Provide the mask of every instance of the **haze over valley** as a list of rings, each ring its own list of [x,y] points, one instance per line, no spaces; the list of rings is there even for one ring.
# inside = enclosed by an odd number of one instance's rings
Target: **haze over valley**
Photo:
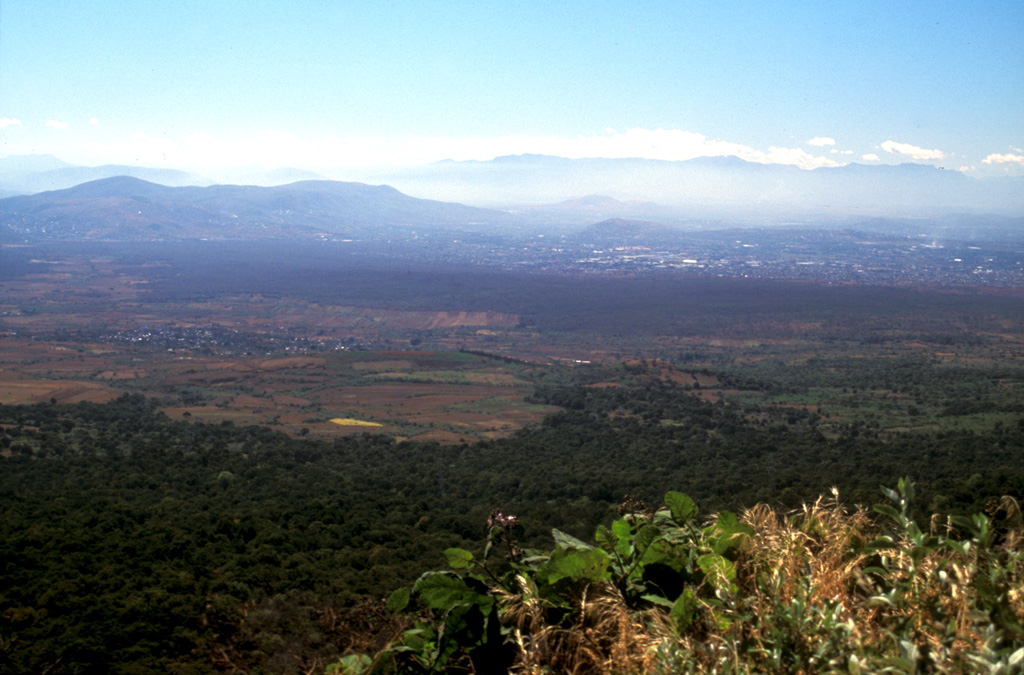
[[[782,170],[794,180],[789,195],[805,208],[732,196],[730,201],[709,202],[716,180],[728,181],[717,173],[701,174],[705,202],[673,205],[593,194],[552,204],[535,203],[489,208],[412,197],[389,186],[326,180],[305,180],[266,187],[250,185],[168,186],[127,175],[100,178],[71,187],[0,199],[0,242],[23,245],[50,242],[237,241],[284,240],[340,246],[388,261],[499,267],[505,269],[604,274],[673,273],[684,276],[792,279],[869,283],[934,283],[1012,286],[1024,281],[1024,215],[1009,205],[1004,213],[980,210],[982,205],[1011,204],[1024,194],[1024,178],[982,181],[914,165],[895,167],[862,167],[835,181],[825,176],[816,189],[798,174],[812,173],[801,169]],[[524,184],[565,185],[578,162],[553,158],[511,158],[494,162],[498,166],[513,165],[515,176],[486,177],[477,189],[484,190],[496,181],[520,187],[519,198],[545,196],[525,191]],[[817,207],[810,193],[794,197],[801,185],[820,194],[867,196],[858,207]],[[674,174],[688,170],[669,163],[632,160],[624,163],[677,179],[682,191],[692,184]],[[939,208],[930,198],[941,193],[947,200],[967,202],[1001,190],[1002,201],[974,201],[979,210]],[[902,204],[887,211],[869,203],[887,189],[902,194]],[[761,174],[767,169],[735,160],[710,163]],[[138,169],[136,175],[167,178],[165,171]],[[670,201],[680,195],[664,189],[657,194]],[[127,167],[99,167],[98,174]],[[26,157],[1,160],[13,166]]]

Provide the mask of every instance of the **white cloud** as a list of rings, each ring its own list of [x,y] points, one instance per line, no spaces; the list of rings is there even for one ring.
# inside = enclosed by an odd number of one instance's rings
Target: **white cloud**
[[[833,154],[851,155],[855,152],[851,150],[839,150],[835,148],[834,148],[830,151],[832,155]]]
[[[22,124],[20,120],[15,118],[0,118],[0,128],[4,128],[10,126],[19,126]]]
[[[807,141],[807,144],[815,147],[834,146],[836,143],[835,139],[828,137],[815,137]]]
[[[45,126],[61,130],[65,130],[69,128],[69,123],[55,120],[51,120],[46,122]]]
[[[878,155],[874,153],[869,153],[861,155],[864,161],[879,161],[880,159]]]
[[[99,119],[96,117],[92,117],[89,121],[90,124],[95,125],[99,124]]]
[[[932,160],[941,159],[945,157],[944,153],[938,149],[930,150],[904,143],[888,140],[879,146],[887,152],[909,156],[914,159],[921,160]]]
[[[963,173],[967,173],[975,170],[977,168],[974,166],[969,166],[965,165],[960,167],[959,167],[958,171]]]
[[[824,157],[814,156],[801,149],[770,147],[766,159],[768,160],[760,163],[766,163],[789,164],[798,166],[805,169],[810,169],[824,167],[835,167],[841,165],[833,160]],[[751,159],[747,161],[760,161],[756,159]]]
[[[981,161],[982,163],[991,165],[992,164],[998,164],[1015,163],[1024,164],[1024,155],[1008,154],[991,154]]]
[[[750,150],[747,146],[710,139],[702,134],[678,129],[650,129],[635,128],[624,132],[606,131],[604,135],[586,136],[566,139],[537,137],[526,137],[503,139],[508,148],[500,154],[520,154],[526,152],[544,154],[552,154],[575,158],[586,157],[609,157],[613,158],[642,157],[651,159],[682,160],[702,156],[721,156],[739,154]],[[524,150],[518,150],[516,146],[522,146]]]

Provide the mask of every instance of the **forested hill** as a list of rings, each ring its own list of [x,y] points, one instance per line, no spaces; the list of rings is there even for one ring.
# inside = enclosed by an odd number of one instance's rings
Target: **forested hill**
[[[538,381],[533,398],[565,409],[509,439],[446,447],[367,435],[327,443],[293,438],[261,428],[172,422],[140,395],[127,395],[109,404],[0,406],[4,470],[0,474],[2,588],[3,672],[217,672],[241,664],[285,673],[336,657],[347,649],[368,652],[389,619],[373,602],[438,565],[440,553],[451,546],[475,547],[486,537],[488,516],[495,507],[517,515],[524,526],[523,545],[544,544],[552,526],[589,540],[598,524],[609,522],[626,493],[655,504],[668,489],[688,493],[707,510],[738,509],[764,501],[785,508],[827,492],[834,484],[846,502],[876,502],[879,488],[906,474],[918,482],[917,510],[978,511],[990,497],[1024,495],[1019,452],[1024,436],[1021,425],[999,425],[987,430],[924,429],[911,433],[884,433],[860,424],[829,424],[810,410],[756,407],[703,400],[695,390],[659,376],[660,369],[638,365],[564,370]]]
[[[378,237],[399,227],[474,228],[508,222],[507,213],[408,196],[388,186],[345,182],[309,180],[271,187],[228,185],[200,187],[170,187],[123,175],[83,183],[67,189],[0,199],[0,241],[77,240],[113,239],[131,241],[149,240],[230,239],[241,240],[337,237]]]

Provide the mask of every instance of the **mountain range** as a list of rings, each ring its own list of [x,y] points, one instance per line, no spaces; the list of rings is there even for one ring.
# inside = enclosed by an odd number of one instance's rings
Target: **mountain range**
[[[1024,177],[979,180],[957,172],[916,164],[877,166],[857,165],[809,170],[788,166],[749,163],[734,157],[702,158],[681,162],[634,159],[572,159],[527,154],[481,162],[451,161],[387,171],[388,185],[307,179],[271,186],[210,184],[198,176],[175,170],[117,166],[75,167],[49,155],[0,158],[0,187],[9,190],[99,176],[61,189],[33,192],[0,199],[0,240],[67,239],[186,239],[323,238],[382,239],[403,234],[413,239],[430,232],[475,232],[479,237],[513,232],[521,235],[566,234],[605,220],[604,229],[622,230],[626,221],[645,223],[638,231],[632,224],[630,238],[662,238],[675,231],[775,225],[827,228],[848,226],[851,221],[888,223],[884,230],[915,232],[966,233],[991,240],[1007,236],[1019,239],[1024,206]],[[272,182],[317,176],[298,169],[281,169],[249,177]],[[495,209],[459,204],[493,203]],[[371,183],[384,182],[385,175],[371,175]]]
[[[67,189],[0,199],[0,241],[19,241],[41,239],[235,239],[327,237],[334,238],[378,238],[398,228],[484,229],[509,222],[509,213],[410,197],[390,187],[331,181],[303,181],[275,187],[220,185],[201,187],[170,187],[126,176],[96,180]]]
[[[726,216],[758,219],[759,215],[803,214],[907,216],[930,215],[952,211],[1024,215],[1024,177],[975,179],[961,172],[921,164],[879,165],[852,164],[807,170],[788,165],[751,163],[735,157],[705,157],[682,161],[635,159],[566,158],[537,155],[520,155],[485,161],[443,162],[368,175],[368,182],[384,182],[408,193],[483,205],[516,205],[561,202],[592,194],[606,195],[623,201],[654,202],[693,219]]]
[[[974,178],[963,173],[922,164],[878,165],[851,164],[807,170],[788,165],[751,163],[735,157],[704,157],[683,161],[639,159],[568,158],[540,155],[515,155],[484,161],[444,161],[409,167],[367,168],[312,172],[301,169],[243,170],[230,176],[230,182],[270,186],[323,178],[370,184],[387,184],[406,194],[421,198],[513,210],[528,220],[558,220],[600,210],[599,205],[579,202],[591,194],[617,200],[615,208],[590,215],[679,221],[724,218],[752,222],[791,215],[913,217],[961,212],[1024,216],[1024,177]],[[0,196],[59,190],[90,181],[124,175],[168,186],[210,186],[216,182],[192,173],[171,169],[113,165],[93,167],[72,166],[50,155],[0,157]]]
[[[0,197],[12,196],[64,189],[95,180],[120,176],[129,176],[169,186],[208,185],[211,181],[187,172],[173,169],[120,165],[106,165],[90,167],[69,164],[51,155],[25,155],[0,158]]]

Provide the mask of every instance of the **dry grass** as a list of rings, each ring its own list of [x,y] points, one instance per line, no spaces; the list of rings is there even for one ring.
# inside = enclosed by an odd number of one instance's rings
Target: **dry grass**
[[[788,514],[762,505],[747,510],[737,523],[731,513],[710,518],[701,528],[686,516],[672,515],[671,508],[653,511],[637,503],[626,506],[614,545],[607,530],[601,535],[608,553],[606,572],[595,572],[577,558],[577,567],[566,566],[573,555],[603,556],[579,542],[529,563],[511,556],[515,562],[504,581],[489,574],[491,593],[497,599],[506,648],[515,652],[510,672],[524,675],[567,673],[573,675],[652,675],[661,673],[758,673],[815,675],[820,673],[1016,673],[1024,665],[1024,535],[1018,502],[1009,498],[993,501],[989,516],[932,521],[937,534],[923,532],[905,515],[913,487],[901,481],[899,494],[889,494],[900,508],[843,506],[837,491]],[[644,579],[646,560],[680,562],[676,569],[683,589],[678,598],[657,597],[661,587]],[[677,515],[686,511],[678,497],[674,501]]]
[[[512,627],[512,633],[518,650],[516,672],[534,675],[555,672],[579,675],[610,675],[621,673],[645,672],[651,660],[654,637],[641,617],[630,610],[620,592],[611,583],[588,587],[580,597],[573,600],[571,614],[573,619],[568,626],[546,624],[545,619],[548,608],[538,596],[536,588],[526,576],[520,575],[516,578],[520,588],[519,594],[503,594],[504,621]]]
[[[984,653],[995,673],[1008,656],[994,654],[993,623],[983,620],[977,586],[993,574],[976,550],[965,557],[937,544],[920,551],[907,534],[891,533],[877,516],[862,507],[846,508],[834,493],[785,515],[761,504],[744,512],[741,520],[756,531],[737,555],[735,587],[733,594],[700,590],[701,618],[681,633],[661,608],[636,609],[612,585],[590,586],[575,603],[570,625],[545,625],[545,611],[528,578],[520,575],[521,593],[505,597],[506,619],[513,627],[518,653],[517,672],[600,674],[691,672],[769,673],[888,672],[980,672]],[[1018,625],[1024,624],[1024,568],[1019,555],[1010,557],[1008,603]],[[1005,498],[998,505],[1009,535],[1005,546],[1020,546],[1020,509]],[[877,542],[882,536],[893,536],[891,548],[879,548]],[[1024,645],[1012,638],[999,644],[1016,648]],[[888,577],[876,570],[884,557]]]
[[[890,548],[877,548],[878,538],[886,536],[885,525],[864,508],[844,509],[834,489],[831,499],[821,499],[785,516],[762,504],[745,512],[742,519],[756,531],[736,561],[738,589],[733,603],[705,603],[705,630],[673,635],[669,621],[652,622],[651,626],[660,637],[659,654],[682,658],[675,672],[812,673],[837,672],[907,672],[1018,672],[1008,662],[1008,653],[1024,647],[1024,634],[1002,630],[984,614],[997,611],[982,595],[997,577],[1011,613],[1003,619],[1024,627],[1024,564],[1020,510],[1013,498],[1005,497],[996,504],[1007,538],[990,551],[979,541],[965,556],[938,545],[933,537],[923,545],[907,533],[894,537]],[[878,574],[879,559],[886,559],[887,576]],[[668,672],[663,668],[635,672]]]

